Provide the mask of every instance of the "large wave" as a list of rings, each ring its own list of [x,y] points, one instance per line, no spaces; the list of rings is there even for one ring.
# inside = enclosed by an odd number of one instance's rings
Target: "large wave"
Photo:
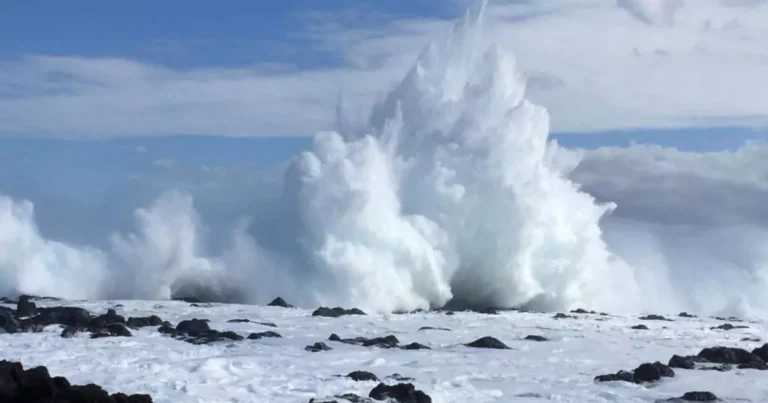
[[[373,107],[364,125],[347,121],[342,110],[337,131],[317,133],[311,150],[293,159],[284,174],[281,194],[239,223],[221,254],[208,249],[212,243],[189,194],[172,190],[135,214],[136,233],[113,235],[107,248],[83,247],[45,239],[35,225],[33,204],[0,196],[0,294],[25,293],[83,299],[124,298],[166,299],[174,295],[205,295],[216,300],[262,303],[280,294],[300,306],[331,305],[356,306],[372,311],[385,312],[452,305],[462,307],[526,307],[544,310],[559,310],[582,306],[615,311],[691,309],[696,311],[745,313],[752,308],[766,308],[763,255],[730,266],[731,272],[723,278],[704,258],[690,260],[691,237],[706,238],[702,233],[673,231],[660,225],[623,217],[608,193],[599,203],[571,179],[580,177],[587,183],[596,172],[610,179],[616,172],[585,169],[584,155],[565,150],[548,141],[549,119],[545,109],[526,100],[525,83],[513,56],[498,46],[485,47],[482,32],[483,3],[470,11],[445,36],[428,45],[406,77]],[[761,226],[747,233],[753,253],[767,237]],[[715,245],[725,232],[717,230],[702,244]],[[674,239],[690,250],[658,243]],[[710,269],[703,281],[694,264]]]

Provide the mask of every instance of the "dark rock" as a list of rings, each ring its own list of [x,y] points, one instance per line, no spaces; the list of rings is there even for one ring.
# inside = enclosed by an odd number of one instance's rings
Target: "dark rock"
[[[509,347],[497,339],[489,336],[486,336],[465,345],[469,347],[480,348],[503,349],[511,349]]]
[[[595,381],[600,382],[607,382],[620,381],[632,383],[636,383],[636,381],[633,372],[625,371],[621,370],[614,374],[610,374],[600,375],[595,377]]]
[[[398,373],[395,373],[391,375],[386,378],[391,379],[392,379],[398,382],[405,382],[412,381],[415,379],[408,377],[404,376]]]
[[[752,350],[752,354],[758,357],[764,361],[768,362],[768,343],[767,343],[762,346],[758,348],[756,348]]]
[[[128,395],[119,393],[110,395],[99,386],[94,384],[90,384],[82,386],[72,385],[65,377],[51,377],[47,368],[42,365],[25,371],[19,362],[0,361],[0,402],[28,402],[33,403],[37,402],[64,403],[72,402],[115,403],[151,403],[152,399],[149,395],[143,394]]]
[[[398,346],[399,340],[393,335],[388,335],[388,336],[372,338],[358,337],[351,339],[343,339],[335,333],[328,338],[329,341],[340,342],[347,344],[356,345],[367,347],[393,348]]]
[[[695,368],[696,361],[695,357],[689,356],[685,356],[685,357],[677,355],[673,355],[669,361],[668,366],[672,368],[678,368],[691,370]]]
[[[450,331],[452,330],[448,328],[438,327],[425,326],[418,329],[418,331],[435,330],[446,331]]]
[[[761,340],[760,338],[756,338],[744,337],[746,338],[742,338],[741,341],[750,342],[760,342]],[[766,360],[765,357],[764,360]]]
[[[570,313],[581,314],[597,314],[597,312],[595,311],[589,311],[582,308],[576,308],[578,309],[571,310]]]
[[[130,331],[122,324],[118,323],[111,323],[104,328],[113,336],[131,337],[132,335]]]
[[[247,338],[250,340],[258,340],[262,338],[281,338],[283,337],[279,334],[275,332],[271,331],[267,331],[265,332],[255,333],[251,333]]]
[[[178,333],[174,327],[169,323],[163,323],[158,329],[159,333],[165,334],[174,335]]]
[[[148,317],[129,317],[126,323],[128,327],[135,328],[140,328],[152,326],[159,326],[163,324],[162,319],[155,315],[152,315]]]
[[[406,350],[414,350],[431,349],[431,348],[425,345],[418,343],[414,342],[402,347],[402,348]]]
[[[75,336],[78,332],[78,329],[74,327],[69,326],[64,329],[60,335],[63,338],[71,338]]]
[[[384,337],[378,337],[366,340],[361,344],[365,347],[395,348],[399,344],[399,340],[393,335],[389,335]]]
[[[115,310],[109,309],[107,313],[103,315],[100,315],[91,319],[89,323],[89,327],[93,329],[97,329],[104,328],[108,325],[117,323],[118,324],[126,324],[126,320],[123,316],[117,315]]]
[[[355,371],[348,374],[347,375],[348,378],[350,378],[355,381],[374,381],[378,382],[379,380],[375,374],[369,372],[363,371]]]
[[[37,308],[35,303],[31,301],[31,297],[27,295],[21,295],[17,304],[17,315],[20,317],[24,317],[33,316],[37,314]]]
[[[209,308],[213,307],[213,304],[209,303],[193,303],[189,305],[191,306],[190,307]]]
[[[639,317],[640,320],[645,320],[664,321],[669,321],[671,322],[672,320],[660,315],[652,314],[648,315]]]
[[[716,347],[703,349],[697,356],[703,358],[712,363],[737,365],[741,369],[749,369],[768,370],[768,365],[765,360],[754,354],[743,349],[738,348],[724,347]]]
[[[293,306],[287,303],[283,298],[279,297],[278,297],[268,304],[268,306],[273,306],[287,308],[292,308]]]
[[[71,326],[80,328],[87,327],[91,320],[91,314],[84,308],[60,306],[61,307],[37,308],[38,313],[36,316],[23,320],[22,322],[36,325],[47,326],[54,324],[59,324],[65,326]]]
[[[313,345],[305,347],[305,350],[311,352],[316,352],[332,350],[332,348],[331,348],[324,343],[322,342],[317,342],[313,344]]]
[[[695,391],[693,392],[688,392],[683,395],[679,400],[688,401],[718,401],[718,397],[711,392],[705,391]]]
[[[636,325],[631,327],[631,329],[638,330],[649,330],[649,329],[646,325],[640,324],[641,325]]]
[[[335,318],[347,315],[366,315],[363,311],[357,308],[346,309],[339,307],[332,308],[324,307],[320,307],[313,312],[311,316],[328,317],[333,317]]]
[[[687,318],[697,318],[697,316],[695,315],[690,314],[686,312],[682,312],[677,316]]]
[[[549,339],[539,335],[529,335],[525,337],[525,340],[530,340],[539,342],[548,341]]]
[[[238,341],[244,340],[244,337],[232,331],[226,331],[222,332],[217,332],[216,338],[218,339],[219,338],[231,340]]]
[[[395,385],[386,385],[380,382],[374,389],[369,392],[369,397],[378,400],[385,400],[389,399],[399,403],[431,403],[432,401],[430,396],[420,390],[417,390],[413,384],[400,383]]]
[[[249,323],[252,322],[248,319],[232,319],[227,321],[229,323]]]
[[[554,318],[552,319],[560,319],[577,318],[574,316],[567,315],[563,313],[558,313],[552,317]]]
[[[198,319],[193,319],[189,320],[185,320],[179,323],[176,327],[176,331],[186,334],[193,337],[199,337],[204,335],[211,330],[209,326],[207,321],[202,320]]]
[[[738,325],[740,326],[735,326],[729,323],[725,323],[716,327],[712,327],[709,329],[713,330],[717,330],[718,329],[723,330],[744,329],[749,328],[748,326]]]
[[[14,311],[10,308],[0,307],[0,334],[5,333],[16,333],[19,331],[20,325],[14,315]]]
[[[663,377],[674,377],[675,375],[674,371],[668,366],[657,361],[653,363],[644,363],[634,370],[634,375],[636,383],[653,382],[659,380]]]

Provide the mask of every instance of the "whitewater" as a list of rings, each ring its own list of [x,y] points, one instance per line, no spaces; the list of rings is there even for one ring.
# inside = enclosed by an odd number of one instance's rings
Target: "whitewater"
[[[731,227],[703,233],[694,228],[674,233],[615,216],[622,203],[597,199],[574,180],[585,158],[550,141],[548,111],[526,99],[525,75],[518,69],[514,56],[498,45],[488,45],[483,33],[484,3],[468,12],[450,31],[427,46],[407,75],[373,106],[365,123],[357,122],[340,107],[336,131],[317,133],[311,149],[292,159],[284,172],[276,202],[243,215],[222,253],[212,253],[204,221],[188,192],[171,189],[150,205],[135,211],[135,232],[112,234],[107,249],[44,238],[36,224],[33,202],[0,196],[0,295],[32,294],[74,299],[166,299],[176,296],[193,295],[224,302],[264,303],[279,295],[302,307],[325,305],[355,307],[382,313],[451,306],[467,308],[516,307],[545,311],[584,307],[615,312],[680,311],[748,316],[768,313],[766,229],[758,226]],[[715,247],[725,240],[741,239],[749,243],[749,259],[729,259]],[[599,174],[609,177],[618,174],[607,170]]]

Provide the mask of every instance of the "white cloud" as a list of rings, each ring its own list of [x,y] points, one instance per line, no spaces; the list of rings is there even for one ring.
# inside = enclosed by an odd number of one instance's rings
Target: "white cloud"
[[[768,126],[768,23],[768,2],[748,0],[616,0],[567,0],[555,2],[493,1],[488,11],[488,38],[513,51],[531,79],[530,97],[549,108],[554,131],[585,131],[629,128],[728,125]],[[293,34],[314,42],[315,50],[337,55],[345,64],[331,68],[305,71],[289,65],[269,63],[235,68],[212,67],[181,70],[120,58],[103,59],[73,56],[29,55],[0,63],[0,134],[42,135],[68,137],[103,137],[163,134],[264,135],[309,135],[331,126],[338,93],[342,89],[350,104],[364,106],[403,74],[429,39],[449,26],[447,21],[436,18],[396,18],[363,8],[361,19],[348,12],[305,15],[307,31]],[[464,0],[449,3],[467,5]]]

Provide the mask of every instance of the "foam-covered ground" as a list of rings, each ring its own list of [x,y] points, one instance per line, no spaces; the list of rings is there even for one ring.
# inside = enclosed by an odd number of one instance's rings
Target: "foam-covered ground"
[[[644,321],[635,316],[579,314],[576,318],[554,319],[551,313],[502,312],[496,315],[462,312],[449,315],[440,312],[324,318],[311,316],[312,311],[292,308],[221,304],[204,307],[178,301],[120,301],[98,302],[38,301],[38,306],[79,306],[99,315],[114,307],[122,317],[157,315],[173,324],[188,318],[210,319],[212,329],[234,331],[246,337],[251,332],[275,331],[284,337],[195,345],[163,335],[154,326],[132,331],[134,336],[90,339],[87,332],[71,338],[61,338],[62,326],[50,325],[41,333],[0,334],[0,350],[5,360],[18,360],[28,367],[41,365],[76,384],[98,383],[110,392],[151,393],[155,402],[308,402],[311,398],[353,393],[366,396],[377,382],[357,382],[339,376],[358,370],[373,372],[386,383],[397,383],[384,378],[395,373],[407,377],[437,403],[464,402],[653,402],[697,390],[709,390],[725,401],[759,402],[768,400],[768,385],[763,371],[733,369],[727,372],[675,369],[676,376],[645,386],[619,382],[595,383],[594,376],[637,367],[640,363],[658,361],[666,363],[673,354],[694,355],[704,348],[719,345],[752,349],[765,343],[740,340],[764,336],[766,322],[733,323],[750,327],[727,331],[709,329],[724,322],[716,319],[672,317],[674,321]],[[333,332],[344,338],[395,335],[404,345],[416,341],[433,349],[416,351],[355,346],[326,340]],[[463,345],[483,336],[492,336],[511,346],[511,350],[477,349]],[[314,353],[305,351],[304,347],[323,340],[333,350]],[[253,323],[228,323],[232,318],[275,323],[277,329]],[[523,340],[528,335],[540,335],[550,339],[543,342]],[[643,323],[650,330],[632,330],[631,326]],[[425,326],[451,330],[418,330]]]

